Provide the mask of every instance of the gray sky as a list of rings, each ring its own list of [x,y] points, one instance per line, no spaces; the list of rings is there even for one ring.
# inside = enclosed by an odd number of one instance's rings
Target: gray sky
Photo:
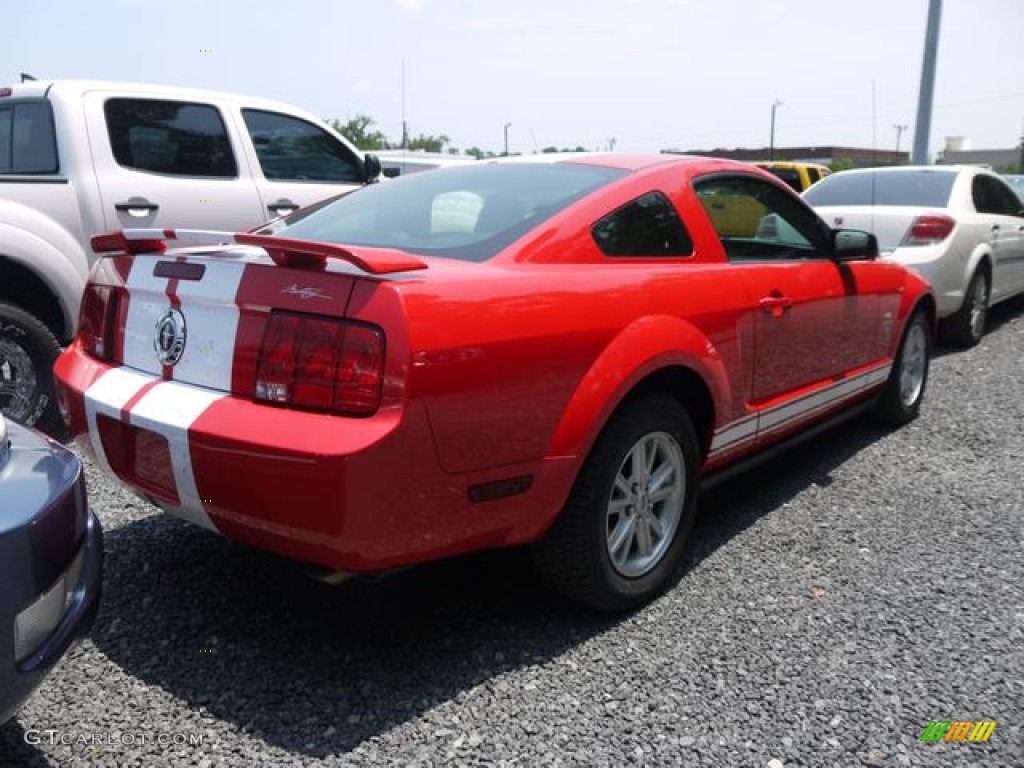
[[[15,82],[23,70],[40,78],[119,79],[231,90],[288,101],[326,118],[368,114],[393,141],[401,138],[403,57],[405,62],[405,111],[411,133],[448,134],[456,146],[500,150],[507,121],[511,151],[530,152],[548,145],[602,147],[614,137],[617,150],[645,151],[767,145],[772,101],[778,99],[776,146],[837,144],[895,149],[897,124],[909,125],[900,148],[912,145],[928,0],[360,0],[1,0],[0,82]],[[976,148],[1016,147],[1024,130],[1024,0],[944,0],[930,150],[941,150],[946,136],[966,135]]]

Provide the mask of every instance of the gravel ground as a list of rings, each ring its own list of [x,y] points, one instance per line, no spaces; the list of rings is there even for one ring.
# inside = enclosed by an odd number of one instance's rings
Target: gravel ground
[[[285,563],[157,514],[90,469],[91,499],[105,526],[108,559],[103,607],[93,633],[70,653],[16,719],[0,730],[0,764],[15,766],[83,765],[114,766],[510,765],[893,766],[1024,766],[1024,559],[1021,555],[1024,451],[1024,302],[993,312],[991,332],[977,349],[937,357],[921,419],[891,434],[856,421],[704,497],[685,574],[665,596],[636,613],[615,620],[590,614],[544,592],[518,552],[496,553],[408,571],[386,580],[334,589],[310,582]],[[919,742],[929,720],[994,719],[999,722],[988,744]],[[103,743],[48,744],[53,737]]]

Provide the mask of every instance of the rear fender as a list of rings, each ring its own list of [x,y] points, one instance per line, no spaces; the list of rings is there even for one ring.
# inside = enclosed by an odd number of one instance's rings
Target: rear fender
[[[604,425],[618,406],[640,382],[650,375],[664,368],[681,366],[692,370],[703,379],[710,389],[716,413],[722,412],[721,404],[730,402],[731,394],[729,380],[719,354],[708,338],[692,324],[673,316],[661,315],[641,318],[623,329],[607,346],[581,380],[556,429],[547,453],[548,458],[582,457],[587,454]]]

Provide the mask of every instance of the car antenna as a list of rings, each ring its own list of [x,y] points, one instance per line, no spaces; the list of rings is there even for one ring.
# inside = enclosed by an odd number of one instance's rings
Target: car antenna
[[[871,199],[870,232],[875,233],[876,190],[877,166],[877,116],[876,81],[872,78],[871,85],[872,107],[872,159],[871,182]]]

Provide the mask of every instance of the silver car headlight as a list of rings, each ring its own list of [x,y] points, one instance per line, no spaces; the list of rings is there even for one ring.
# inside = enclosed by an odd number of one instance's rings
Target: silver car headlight
[[[75,600],[79,592],[85,553],[84,545],[68,568],[54,583],[30,605],[16,616],[14,627],[15,660],[19,663],[36,651],[56,629],[65,613]]]

